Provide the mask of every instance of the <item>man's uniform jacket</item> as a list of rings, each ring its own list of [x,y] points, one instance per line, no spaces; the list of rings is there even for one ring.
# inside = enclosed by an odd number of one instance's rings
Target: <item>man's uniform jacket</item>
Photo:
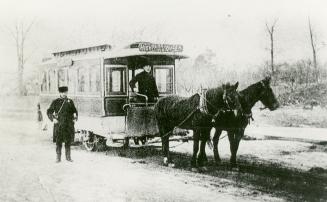
[[[52,102],[48,110],[47,109],[47,114],[49,118],[52,122],[55,117],[58,121],[59,122],[54,124],[53,133],[53,142],[61,143],[59,142],[71,143],[74,139],[74,131],[75,133],[74,124],[74,113],[78,114],[75,106],[72,100],[68,98],[58,98]]]
[[[135,88],[135,84],[138,83],[138,87],[139,93],[148,96],[148,98],[150,102],[154,100],[154,97],[159,97],[159,95],[156,83],[154,77],[150,74],[144,71],[134,76],[136,77],[133,77],[129,84],[131,85],[129,86],[133,89]]]

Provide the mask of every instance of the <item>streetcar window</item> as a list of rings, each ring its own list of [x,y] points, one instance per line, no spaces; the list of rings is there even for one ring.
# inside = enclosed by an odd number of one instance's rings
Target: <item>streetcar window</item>
[[[74,93],[76,88],[75,89],[76,85],[76,70],[74,69],[69,69],[68,72],[68,88],[70,93]]]
[[[126,86],[125,82],[126,74],[126,69],[124,68],[115,67],[113,68],[107,68],[106,75],[107,73],[107,82],[108,80],[106,87],[107,94],[116,95],[122,95],[126,94]]]
[[[41,92],[45,92],[48,91],[47,84],[47,73],[45,72],[43,72],[41,80],[42,84],[41,82]]]
[[[58,72],[58,87],[63,86],[67,86],[68,82],[66,81],[68,80],[67,77],[67,69],[59,69]]]
[[[54,70],[50,70],[49,73],[49,91],[52,92],[57,92],[57,87],[56,82],[57,84],[56,79],[56,71]]]
[[[165,94],[169,94],[173,93],[173,69],[171,68],[155,68],[155,77],[157,86],[159,93]]]
[[[90,92],[100,92],[100,87],[101,89],[100,83],[101,85],[100,80],[100,72],[98,68],[90,68]]]
[[[112,71],[112,75],[111,79],[112,78],[110,83],[111,85],[110,91],[113,92],[118,92],[122,91],[122,84],[121,86],[122,79],[120,75],[121,75],[121,71],[119,71],[115,70],[117,71]]]
[[[77,68],[77,92],[82,93],[95,94],[101,91],[101,82],[100,69],[100,65],[99,60],[90,59],[92,60],[75,61],[74,63]]]
[[[88,68],[79,68],[78,71],[78,92],[88,92],[89,90],[89,77]]]
[[[101,76],[99,70],[96,75],[96,92],[100,92],[101,90]]]

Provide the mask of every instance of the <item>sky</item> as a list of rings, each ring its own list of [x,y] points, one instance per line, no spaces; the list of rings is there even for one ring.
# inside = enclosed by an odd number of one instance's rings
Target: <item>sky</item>
[[[6,75],[16,71],[17,62],[14,42],[7,30],[14,28],[16,22],[27,24],[34,22],[31,30],[27,38],[26,53],[29,57],[27,68],[33,69],[41,60],[52,52],[61,50],[85,47],[102,44],[110,44],[118,46],[136,41],[147,41],[159,43],[172,43],[183,44],[185,53],[194,58],[209,48],[216,53],[217,64],[232,69],[250,69],[262,64],[269,59],[269,40],[265,25],[267,22],[270,26],[276,19],[275,38],[276,62],[292,62],[297,60],[310,58],[312,53],[309,40],[308,21],[309,16],[315,34],[318,47],[318,61],[322,63],[327,62],[327,35],[327,2],[315,0],[232,0],[228,1],[214,0],[124,0],[115,1],[107,0],[58,0],[54,1],[44,0],[0,0],[0,67],[1,79]]]

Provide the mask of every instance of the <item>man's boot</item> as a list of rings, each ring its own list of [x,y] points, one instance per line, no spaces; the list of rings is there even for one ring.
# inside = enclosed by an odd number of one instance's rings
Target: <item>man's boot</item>
[[[66,160],[70,162],[74,162],[73,161],[71,158],[71,152],[70,145],[66,145],[65,143],[65,148]]]
[[[57,153],[56,163],[57,163],[61,162],[61,147],[62,146],[58,145],[56,147],[56,155]]]

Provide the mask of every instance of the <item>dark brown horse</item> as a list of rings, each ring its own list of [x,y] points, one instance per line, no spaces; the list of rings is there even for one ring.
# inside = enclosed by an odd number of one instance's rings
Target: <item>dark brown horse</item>
[[[236,166],[236,156],[241,138],[243,137],[245,129],[249,123],[250,119],[252,119],[252,109],[255,104],[259,101],[261,101],[263,105],[271,111],[276,109],[280,106],[270,86],[270,77],[266,77],[266,78],[256,83],[251,85],[245,89],[239,92],[239,101],[241,104],[242,112],[238,117],[228,111],[222,116],[216,118],[218,119],[215,123],[215,129],[216,131],[213,138],[213,147],[215,161],[219,164],[221,161],[218,151],[218,144],[221,133],[223,130],[227,131],[228,139],[229,137],[231,156],[230,161],[232,166]],[[204,150],[205,145],[204,144],[202,149]]]
[[[192,167],[196,167],[196,162],[200,138],[205,138],[203,142],[205,143],[206,139],[212,128],[215,117],[220,117],[221,111],[227,111],[241,108],[236,90],[238,86],[238,82],[234,85],[224,85],[221,87],[207,90],[203,95],[196,94],[188,98],[177,96],[170,96],[160,99],[156,104],[154,109],[162,142],[162,147],[164,159],[164,164],[167,165],[171,164],[173,167],[172,161],[169,155],[169,137],[174,129],[175,127],[193,130],[193,137],[194,141],[192,163],[191,161]],[[199,155],[198,159],[198,163],[201,164],[203,155]],[[202,107],[200,103],[205,103]]]

